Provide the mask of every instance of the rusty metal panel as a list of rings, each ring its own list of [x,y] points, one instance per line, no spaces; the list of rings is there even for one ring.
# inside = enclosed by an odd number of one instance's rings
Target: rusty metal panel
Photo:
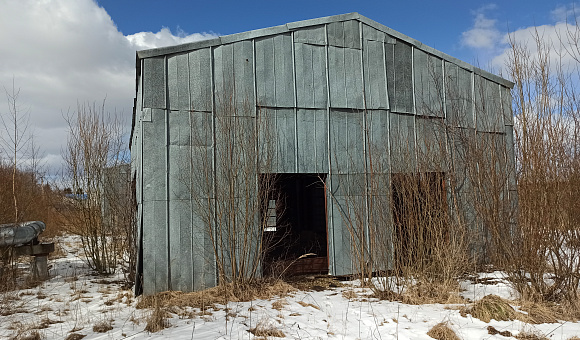
[[[327,89],[326,58],[325,47],[321,46],[316,46],[299,43],[295,43],[295,61],[296,79],[297,107],[304,108],[326,108],[328,96]]]
[[[294,36],[294,43],[301,43],[313,45],[320,45],[322,46],[326,45],[325,30],[325,25],[318,25],[316,26],[302,27],[293,32]]]
[[[189,77],[189,86],[191,101],[188,105],[188,109],[198,111],[212,111],[212,73],[211,52],[211,48],[205,48],[203,49],[195,50],[188,53]]]
[[[253,53],[252,41],[242,41],[231,44],[218,46],[214,50],[214,70],[216,113],[219,115],[235,115],[250,116],[255,115],[254,90]]]
[[[292,48],[292,39],[291,34],[281,34],[276,36],[255,40],[256,58],[256,81],[258,104],[259,106],[290,107],[294,106],[294,88],[293,71]]]
[[[390,130],[391,160],[391,166],[392,172],[412,172],[416,171],[416,159],[415,136],[414,117],[415,116],[395,113],[391,113],[390,118]]]
[[[165,96],[166,92],[166,74],[165,72],[166,68],[165,57],[157,57],[144,59],[143,64],[144,69],[143,72],[143,107],[162,109],[166,108],[166,100]]]
[[[167,81],[168,85],[169,102],[168,104],[170,109],[175,110],[190,110],[189,85],[189,75],[188,54],[180,54],[168,57],[167,62],[168,77]]]
[[[491,132],[504,132],[504,129],[502,103],[500,93],[500,86],[496,83],[490,81],[478,75],[475,75],[475,109],[477,128],[478,131]]]
[[[350,20],[346,21],[333,22],[328,24],[327,23],[328,45],[332,46],[359,49],[361,48],[360,43],[360,26],[358,20]]]
[[[331,171],[334,173],[365,173],[365,149],[363,133],[364,129],[364,123],[363,119],[364,112],[355,110],[339,110],[333,109],[330,113],[330,147]]]
[[[446,119],[448,124],[452,126],[470,128],[474,128],[472,82],[472,72],[458,66],[452,63],[445,62],[445,90],[446,112]]]
[[[328,173],[328,137],[327,110],[322,110],[297,109],[297,135],[298,169],[298,173]]]
[[[387,95],[387,78],[385,63],[384,49],[383,47],[384,43],[380,41],[375,41],[365,40],[363,44],[364,85],[365,91],[365,105],[366,109],[388,109],[389,105]]]
[[[367,110],[367,153],[368,173],[388,173],[391,171],[390,167],[389,144],[389,121],[390,113],[386,110]]]
[[[411,46],[401,41],[397,40],[397,43],[394,45],[393,58],[391,62],[390,56],[387,56],[387,69],[392,69],[394,74],[393,76],[394,84],[392,97],[389,98],[390,106],[391,111],[402,113],[414,113],[413,106],[413,90],[412,67],[412,50]]]
[[[443,67],[442,60],[426,53],[419,49],[414,49],[413,55],[415,100],[416,104],[416,113],[419,115],[444,117],[443,102]]]
[[[328,64],[330,95],[330,106],[334,108],[341,108],[364,109],[362,78],[361,56],[360,51],[353,49],[328,46]]]

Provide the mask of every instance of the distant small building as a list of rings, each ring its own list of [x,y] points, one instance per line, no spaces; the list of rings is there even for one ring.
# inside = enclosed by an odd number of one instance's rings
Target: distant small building
[[[263,234],[289,232],[293,240],[265,255],[261,249],[252,249],[263,262],[262,272],[272,271],[273,259],[305,257],[291,269],[296,272],[323,272],[338,275],[356,273],[351,220],[359,221],[361,241],[375,230],[391,230],[403,214],[394,206],[372,206],[373,199],[384,196],[394,205],[404,196],[396,192],[395,184],[419,174],[441,191],[442,207],[465,217],[467,228],[481,228],[467,196],[471,189],[461,155],[465,155],[467,139],[457,138],[454,130],[474,141],[492,141],[498,154],[487,156],[510,176],[506,183],[504,199],[515,202],[513,127],[510,90],[513,83],[456,59],[356,13],[297,22],[193,43],[137,52],[136,95],[131,141],[132,171],[136,179],[137,217],[140,234],[140,278],[137,289],[147,294],[168,290],[193,291],[216,285],[219,279],[219,256],[239,245],[220,245],[224,231],[218,227],[226,194],[219,187],[225,183],[247,186],[249,195],[237,197],[238,205],[227,211],[229,215],[244,219],[243,208],[254,199],[263,199],[264,178],[275,178],[276,197],[268,195],[259,215],[254,217],[257,239]],[[240,162],[239,169],[253,162],[254,167],[232,180],[224,169],[233,160]],[[235,257],[227,260],[230,271],[241,260]],[[457,204],[444,203],[451,193],[458,198]],[[380,212],[390,217],[377,222],[373,215]],[[371,239],[362,243],[365,252],[370,252]],[[196,190],[205,178],[207,189]],[[198,207],[207,203],[207,216]]]

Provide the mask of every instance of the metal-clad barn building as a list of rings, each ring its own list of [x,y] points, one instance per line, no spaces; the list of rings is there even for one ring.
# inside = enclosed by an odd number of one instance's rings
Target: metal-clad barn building
[[[228,144],[248,145],[256,170],[245,175],[259,193],[263,174],[280,174],[283,194],[289,197],[285,214],[300,215],[288,219],[295,228],[308,228],[296,242],[316,241],[316,257],[328,273],[338,275],[353,273],[352,237],[344,215],[363,214],[357,218],[367,223],[366,228],[390,228],[389,224],[371,227],[373,209],[369,205],[371,173],[388,196],[392,174],[419,172],[449,173],[461,167],[460,161],[446,161],[429,156],[425,150],[436,150],[435,154],[460,154],[461,142],[450,137],[444,128],[453,128],[494,140],[507,158],[500,166],[513,166],[513,121],[510,96],[511,82],[465,63],[356,13],[303,21],[186,44],[137,52],[136,95],[131,142],[132,169],[136,187],[140,236],[139,287],[146,294],[167,290],[193,291],[216,285],[218,280],[216,237],[207,230],[219,233],[195,207],[197,201],[205,201],[215,219],[222,199],[215,188],[225,181],[225,173],[219,169],[221,153],[234,151],[229,157],[244,158]],[[231,138],[227,134],[236,127],[222,128],[223,116],[237,116],[246,132]],[[191,177],[208,179],[206,195],[193,193]],[[452,184],[459,198],[466,197],[469,185]],[[266,228],[277,228],[268,218],[277,217],[269,208],[260,212],[267,215]],[[361,203],[361,209],[344,207],[355,201]],[[266,122],[268,137],[264,137],[261,119]],[[254,217],[257,229],[261,228],[260,217]]]

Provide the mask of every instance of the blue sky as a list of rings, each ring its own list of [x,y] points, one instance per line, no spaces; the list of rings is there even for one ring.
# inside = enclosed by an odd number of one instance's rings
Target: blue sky
[[[63,116],[74,111],[79,103],[106,101],[107,110],[120,113],[129,131],[133,99],[135,95],[135,51],[187,42],[325,16],[356,12],[453,56],[492,71],[500,71],[506,58],[508,31],[520,40],[529,41],[531,31],[538,27],[548,39],[554,39],[558,30],[568,27],[565,20],[574,17],[574,8],[580,8],[580,3],[539,0],[509,0],[501,2],[459,1],[380,1],[306,0],[284,1],[259,1],[93,0],[0,0],[0,91],[13,85],[20,89],[19,109],[30,116],[30,132],[34,133],[36,144],[41,146],[44,162],[50,171],[58,170],[62,161],[60,154],[66,144],[67,126]],[[8,111],[6,98],[0,93],[0,114],[5,115]]]

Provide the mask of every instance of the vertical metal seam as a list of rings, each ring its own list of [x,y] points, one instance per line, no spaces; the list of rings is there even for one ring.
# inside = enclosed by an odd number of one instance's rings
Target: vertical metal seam
[[[193,110],[193,104],[191,96],[191,76],[190,53],[186,53],[187,77],[187,81],[188,101],[190,109],[188,117],[189,121],[190,136],[189,141],[189,154],[192,158],[192,153],[193,147],[191,141],[191,132],[193,124],[193,118],[192,120]],[[193,245],[194,243],[193,228],[191,228],[190,251],[190,256],[189,260],[191,264],[191,269],[190,286],[192,290],[195,290],[195,272],[194,249]],[[193,221],[193,209],[190,209],[189,214],[190,227],[192,227]],[[194,204],[190,193],[189,202],[191,208]],[[188,168],[191,168],[192,165],[190,160]],[[187,169],[190,171],[189,176],[191,176],[192,169]]]
[[[166,219],[165,223],[166,223],[167,265],[167,289],[171,289],[171,257],[170,222],[169,199],[170,201],[169,192],[170,192],[169,185],[169,171],[170,173],[169,164],[170,159],[169,150],[169,110],[170,112],[169,89],[168,64],[168,56],[166,55],[164,59],[165,97],[164,123],[165,127],[165,163],[166,168],[165,179],[165,191]]]
[[[413,131],[414,145],[415,167],[414,172],[419,170],[418,152],[417,143],[417,114],[416,97],[415,76],[416,72],[415,71],[415,58],[414,60],[415,52],[415,48],[413,45],[411,48],[411,65],[412,95],[413,109],[412,107],[413,117]]]
[[[213,223],[215,244],[213,245],[214,249],[218,249],[218,237],[217,230],[218,232],[217,219],[217,194],[216,190],[217,186],[216,179],[217,175],[216,162],[216,119],[217,114],[216,107],[216,88],[215,56],[216,47],[209,47],[210,57],[211,92],[212,126],[212,175],[213,179],[212,183],[213,209],[213,221],[207,221],[211,224]],[[217,258],[219,251],[213,253],[214,261],[214,276],[213,280],[215,284],[218,284],[219,275],[217,262]],[[206,226],[211,230],[212,226]],[[204,234],[204,244],[205,242],[205,236]],[[207,206],[210,208],[211,204]]]
[[[325,53],[325,64],[326,74],[327,96],[326,111],[327,109],[327,130],[328,174],[328,181],[329,195],[332,196],[332,162],[330,132],[331,127],[330,122],[330,108],[331,104],[330,99],[330,84],[329,63],[328,24],[324,24]],[[329,258],[329,265],[331,273],[336,274],[336,258],[335,254],[336,252],[334,238],[334,214],[332,208],[327,210],[329,211],[327,223],[327,235],[332,231],[332,235],[328,235],[329,243],[327,246],[329,249],[332,245],[332,262]],[[330,202],[331,207],[334,203],[331,198]]]
[[[391,109],[390,100],[388,92],[389,87],[387,73],[386,51],[385,46],[386,42],[384,40],[381,44],[382,48],[382,52],[384,69],[384,75],[383,73],[385,84],[386,104],[386,109],[390,110]]]
[[[367,117],[368,113],[366,102],[366,87],[364,67],[365,63],[363,50],[364,46],[363,42],[363,25],[361,21],[358,21],[359,27],[359,32],[360,54],[361,61],[360,65],[361,69],[361,76],[363,96],[363,104],[364,108],[363,113],[363,147],[365,188],[364,187],[365,201],[365,218],[366,226],[364,226],[366,230],[363,230],[365,237],[366,245],[365,249],[370,253],[371,252],[370,245],[370,208],[369,203],[370,199],[369,194],[369,175],[370,159],[368,147],[367,143],[369,143],[368,130],[369,126]],[[363,258],[364,260],[364,253]]]
[[[294,105],[293,109],[294,113],[294,123],[295,121],[294,130],[295,134],[294,138],[295,164],[295,172],[298,173],[299,171],[299,165],[298,161],[299,159],[298,155],[299,151],[298,134],[298,120],[297,115],[298,111],[297,106],[297,95],[296,72],[296,66],[295,62],[296,58],[295,56],[294,35],[294,30],[291,33],[291,41],[292,63],[293,85],[293,93]]]

